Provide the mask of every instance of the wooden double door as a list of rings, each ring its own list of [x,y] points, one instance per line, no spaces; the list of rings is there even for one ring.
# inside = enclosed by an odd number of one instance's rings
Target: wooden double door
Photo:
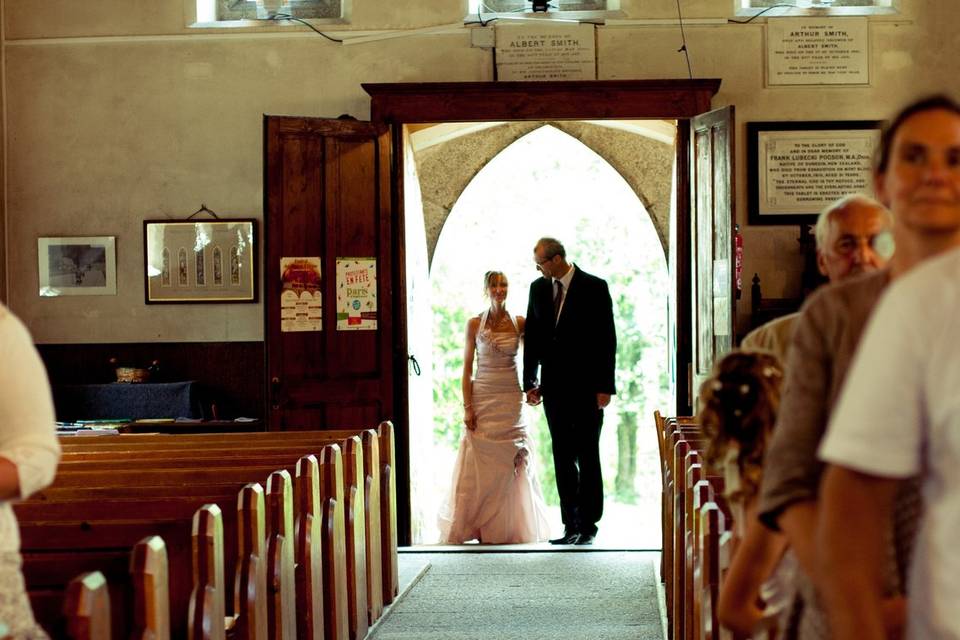
[[[734,314],[733,265],[733,107],[707,113],[720,80],[533,83],[444,83],[363,85],[371,96],[371,121],[266,116],[264,121],[265,279],[264,291],[269,429],[328,429],[372,425],[389,418],[396,424],[399,532],[401,543],[409,539],[408,372],[411,366],[408,350],[403,168],[405,124],[480,121],[584,119],[677,119],[677,214],[670,249],[675,287],[670,326],[677,414],[690,414],[700,378],[708,372],[714,359],[732,344]],[[283,275],[281,265],[293,258],[307,258],[319,265],[322,320],[307,331],[290,331],[284,326]],[[349,258],[375,259],[375,328],[355,330],[338,322],[338,261]]]

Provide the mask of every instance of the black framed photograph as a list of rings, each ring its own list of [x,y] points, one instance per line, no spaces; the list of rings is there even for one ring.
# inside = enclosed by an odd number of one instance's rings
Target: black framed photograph
[[[257,301],[256,240],[256,219],[218,219],[214,220],[148,220],[144,222],[145,300],[147,304],[164,303],[237,303]]]
[[[70,295],[117,295],[116,273],[115,236],[85,236],[83,237],[38,237],[38,271],[39,293],[40,297],[54,297]]]
[[[882,121],[793,121],[789,122],[747,122],[748,203],[748,222],[753,225],[769,225],[814,223],[820,211],[832,202],[850,193],[872,194],[872,169],[873,154],[879,143]]]

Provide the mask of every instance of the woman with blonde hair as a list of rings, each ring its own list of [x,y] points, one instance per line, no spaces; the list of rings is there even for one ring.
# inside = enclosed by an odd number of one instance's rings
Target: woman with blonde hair
[[[517,359],[524,328],[524,317],[511,315],[505,305],[508,292],[508,279],[501,271],[488,271],[484,277],[484,291],[489,300],[489,307],[479,315],[470,319],[467,325],[462,382],[464,409],[464,429],[454,470],[451,492],[440,512],[441,543],[458,544],[475,539],[482,543],[499,544],[539,542],[547,539],[549,531],[545,505],[534,469],[533,446],[522,414],[523,398],[518,376]]]

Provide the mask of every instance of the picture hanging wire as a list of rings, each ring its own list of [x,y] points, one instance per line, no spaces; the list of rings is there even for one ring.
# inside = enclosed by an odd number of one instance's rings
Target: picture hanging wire
[[[187,220],[191,219],[195,216],[202,213],[206,213],[210,215],[215,219],[219,220],[219,216],[212,210],[206,207],[202,202],[200,208],[192,214],[186,218]]]

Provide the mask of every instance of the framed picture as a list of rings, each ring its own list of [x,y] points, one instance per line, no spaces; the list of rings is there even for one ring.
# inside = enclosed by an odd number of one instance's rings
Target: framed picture
[[[147,304],[162,303],[232,303],[257,301],[256,238],[256,221],[252,219],[200,220],[149,220],[144,222],[145,300]]]
[[[797,121],[791,122],[747,122],[748,201],[748,219],[751,225],[814,223],[818,214],[826,205],[850,193],[872,194],[872,157],[879,142],[881,121]]]
[[[116,295],[116,276],[115,236],[86,236],[84,237],[38,237],[38,259],[39,295],[43,297],[52,297],[68,295]]]

